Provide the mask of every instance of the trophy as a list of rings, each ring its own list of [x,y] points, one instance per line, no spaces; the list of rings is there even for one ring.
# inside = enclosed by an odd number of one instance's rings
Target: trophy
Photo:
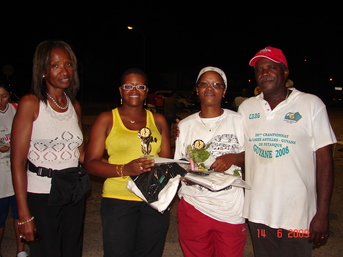
[[[150,129],[148,127],[144,127],[140,129],[138,133],[138,136],[141,142],[141,150],[143,154],[142,158],[143,157],[150,158],[150,159],[154,159],[154,155],[150,155],[151,149],[152,151],[151,143],[153,142],[157,142],[157,139],[152,137],[152,133]]]

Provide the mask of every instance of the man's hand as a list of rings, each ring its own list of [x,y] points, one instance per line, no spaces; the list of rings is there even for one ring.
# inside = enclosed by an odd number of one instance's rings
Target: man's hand
[[[313,218],[310,224],[310,240],[308,241],[312,242],[314,247],[318,247],[324,244],[327,240],[329,236],[329,224],[328,217],[320,217],[320,215],[316,214]]]

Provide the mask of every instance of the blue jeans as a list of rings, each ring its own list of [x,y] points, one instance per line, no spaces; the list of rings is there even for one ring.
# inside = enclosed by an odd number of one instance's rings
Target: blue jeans
[[[101,205],[101,212],[103,232],[104,257],[126,257],[124,256],[131,257],[137,256],[142,257],[146,256],[153,257],[158,257],[162,256],[164,245],[169,224],[170,213],[168,209],[162,214],[157,211],[144,202],[122,200],[107,198],[103,198]]]

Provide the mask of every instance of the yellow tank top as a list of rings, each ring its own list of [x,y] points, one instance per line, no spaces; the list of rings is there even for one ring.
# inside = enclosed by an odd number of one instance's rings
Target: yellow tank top
[[[141,143],[138,134],[138,130],[130,130],[126,128],[122,121],[117,108],[112,110],[113,118],[113,126],[108,136],[105,141],[105,146],[109,157],[108,161],[112,164],[125,164],[143,155],[141,148]],[[126,188],[127,181],[132,179],[128,176],[125,178],[119,177],[107,178],[104,183],[102,196],[108,198],[113,198],[125,200],[143,201],[132,192]],[[146,110],[146,126],[151,130],[153,138],[157,138],[157,142],[151,143],[152,148],[151,155],[157,156],[160,151],[162,136],[156,126],[153,115],[150,111]]]

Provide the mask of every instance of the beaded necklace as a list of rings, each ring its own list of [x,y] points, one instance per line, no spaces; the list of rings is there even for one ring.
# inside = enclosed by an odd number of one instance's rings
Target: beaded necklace
[[[69,100],[65,92],[64,91],[64,96],[65,96],[67,101],[66,106],[63,107],[58,104],[53,97],[51,97],[49,93],[46,93],[47,95],[53,102],[57,107],[63,110],[66,110],[69,106]]]

